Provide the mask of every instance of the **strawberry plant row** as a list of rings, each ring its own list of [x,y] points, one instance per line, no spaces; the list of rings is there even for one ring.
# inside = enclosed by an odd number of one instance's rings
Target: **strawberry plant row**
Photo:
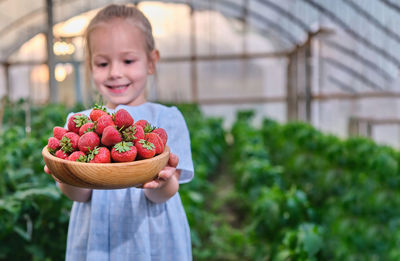
[[[190,183],[182,185],[179,191],[182,201],[186,211],[191,230],[194,257],[198,260],[208,260],[214,251],[215,245],[210,244],[210,240],[217,225],[215,213],[211,211],[207,201],[216,199],[214,198],[216,187],[213,181],[213,175],[217,175],[217,171],[227,145],[225,139],[225,131],[223,127],[222,119],[216,118],[204,117],[197,105],[193,104],[178,105],[185,118],[190,132],[192,155],[195,171],[195,177]]]
[[[64,260],[66,236],[71,203],[56,187],[53,179],[43,172],[44,163],[42,159],[41,150],[48,142],[48,137],[53,135],[53,126],[63,126],[68,112],[83,110],[82,106],[78,105],[74,108],[67,108],[62,105],[53,105],[34,107],[29,107],[31,117],[30,133],[25,132],[29,129],[25,127],[26,103],[22,102],[7,104],[0,137],[0,146],[3,152],[0,156],[0,218],[0,239],[3,243],[0,247],[0,260]],[[215,189],[211,179],[217,168],[226,146],[225,141],[225,133],[222,127],[222,120],[204,117],[196,105],[180,105],[179,108],[185,116],[191,135],[192,152],[196,176],[192,182],[181,186],[180,193],[190,222],[195,256],[198,259],[208,251],[206,243],[212,231],[210,226],[215,224],[214,217],[206,209],[206,198],[212,195],[212,191]]]
[[[248,260],[319,260],[323,246],[323,231],[321,226],[315,222],[315,211],[305,191],[294,183],[286,182],[284,169],[280,166],[273,164],[270,160],[270,154],[264,144],[264,138],[261,131],[252,126],[251,122],[253,111],[238,112],[237,120],[231,129],[235,144],[232,148],[232,160],[234,169],[236,194],[241,201],[241,212],[247,213],[240,225],[240,229],[245,232],[246,240],[244,245],[238,247],[243,252],[248,254]]]
[[[282,177],[286,184],[291,184],[302,190],[308,198],[310,205],[316,212],[315,222],[324,228],[324,247],[322,251],[323,260],[399,260],[400,254],[397,244],[400,238],[400,217],[399,166],[399,152],[390,147],[378,145],[371,140],[360,137],[341,139],[333,135],[325,134],[308,124],[297,122],[281,124],[266,118],[261,129],[271,164],[282,166]]]
[[[29,128],[25,125],[26,105],[21,102],[14,104],[7,104],[2,126],[0,138],[0,146],[2,150],[0,158],[0,241],[4,243],[0,247],[0,260],[60,260],[64,258],[66,234],[66,230],[71,202],[64,197],[56,187],[52,178],[43,174],[43,162],[40,150],[47,142],[47,137],[51,132],[52,126],[62,124],[67,114],[67,107],[60,105],[52,105],[45,107],[29,107],[32,116]]]

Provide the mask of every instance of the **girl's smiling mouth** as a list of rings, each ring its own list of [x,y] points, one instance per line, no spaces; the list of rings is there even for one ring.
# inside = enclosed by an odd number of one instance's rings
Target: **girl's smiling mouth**
[[[114,93],[121,93],[125,91],[130,85],[130,83],[126,84],[120,85],[105,85],[106,87]]]

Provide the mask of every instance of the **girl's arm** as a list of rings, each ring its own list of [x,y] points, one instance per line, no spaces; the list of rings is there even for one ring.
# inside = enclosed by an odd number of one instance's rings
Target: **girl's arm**
[[[179,188],[179,182],[178,182],[180,175],[180,170],[177,170],[176,167],[178,165],[179,159],[177,155],[170,153],[169,161],[167,165],[164,169],[159,172],[158,178],[143,185],[145,196],[151,201],[155,203],[162,203],[166,201],[170,198],[175,195]]]
[[[82,188],[69,185],[61,182],[56,178],[55,178],[53,174],[52,176],[59,185],[61,191],[70,199],[74,201],[81,202],[86,202],[90,200],[91,199],[92,191],[91,189]],[[51,174],[50,170],[45,165],[44,170],[47,174]]]
[[[62,192],[69,198],[74,201],[81,202],[88,202],[91,198],[92,193],[92,189],[89,189],[72,186],[64,183],[59,183],[59,186]]]

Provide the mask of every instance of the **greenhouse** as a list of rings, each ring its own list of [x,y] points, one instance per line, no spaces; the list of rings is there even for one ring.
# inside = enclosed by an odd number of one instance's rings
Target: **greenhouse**
[[[90,22],[102,8],[111,4],[134,6],[146,16],[151,24],[156,48],[160,55],[155,72],[149,75],[145,90],[147,101],[169,107],[174,106],[181,112],[188,128],[194,172],[193,180],[179,185],[179,193],[189,225],[193,260],[400,260],[400,91],[400,2],[396,0],[193,0],[160,1],[73,0],[0,0],[0,146],[4,152],[0,155],[0,239],[0,260],[65,260],[67,236],[73,202],[63,194],[50,175],[45,174],[42,150],[48,143],[55,126],[66,127],[69,115],[92,108],[103,101],[85,60],[85,32]]]

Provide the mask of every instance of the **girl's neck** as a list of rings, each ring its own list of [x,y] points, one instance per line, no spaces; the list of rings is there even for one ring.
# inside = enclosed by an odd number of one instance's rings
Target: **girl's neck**
[[[146,99],[139,99],[135,100],[135,101],[128,104],[116,104],[108,103],[107,102],[106,107],[110,109],[115,109],[118,105],[135,106],[139,106],[144,104],[148,102],[147,101]]]

